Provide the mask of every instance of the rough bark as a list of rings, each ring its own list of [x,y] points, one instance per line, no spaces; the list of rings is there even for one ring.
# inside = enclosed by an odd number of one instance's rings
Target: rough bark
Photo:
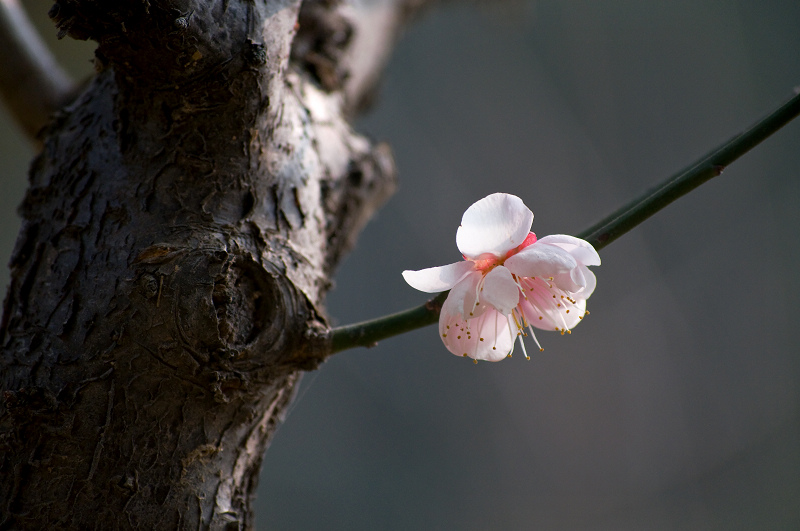
[[[63,34],[98,41],[97,75],[77,100],[57,114],[44,135],[44,150],[32,165],[29,190],[21,208],[24,223],[11,261],[12,282],[5,301],[0,339],[0,529],[240,529],[253,527],[251,505],[263,452],[291,397],[301,371],[315,368],[330,352],[323,302],[333,268],[368,218],[393,190],[394,172],[390,151],[354,133],[346,118],[367,102],[398,29],[419,1],[348,2],[284,0],[150,1],[59,0],[50,12]]]

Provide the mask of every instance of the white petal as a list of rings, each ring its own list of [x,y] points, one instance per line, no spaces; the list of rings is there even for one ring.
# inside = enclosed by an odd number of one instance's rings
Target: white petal
[[[553,275],[553,280],[550,282],[560,289],[571,293],[580,292],[586,284],[586,281],[581,268],[580,264],[568,272],[560,273]]]
[[[510,331],[507,318],[491,308],[480,316],[466,321],[462,318],[460,312],[453,310],[448,298],[441,311],[439,325],[440,336],[448,350],[456,355],[469,357],[478,360],[499,361],[505,358],[512,350],[515,338]]]
[[[587,266],[598,266],[602,264],[599,255],[592,245],[587,241],[568,235],[548,235],[537,241],[539,242],[557,246],[567,251],[578,261]]]
[[[464,214],[456,238],[458,247],[462,254],[469,258],[476,258],[485,253],[490,253],[498,257],[503,256],[509,251],[522,243],[529,233],[533,219],[533,214],[524,204],[521,199],[513,195],[501,193],[495,193],[480,200],[469,207]]]
[[[493,269],[484,277],[484,281],[482,289],[480,293],[480,299],[494,307],[502,315],[509,315],[513,309],[518,303],[520,295],[519,288],[512,278],[511,273],[506,267],[498,266]]]
[[[596,286],[596,278],[593,272],[584,266],[581,267],[586,283],[585,287],[579,292],[576,294],[584,299],[588,299],[594,291]]]
[[[513,273],[519,276],[530,277],[546,277],[555,276],[561,273],[567,273],[579,265],[572,255],[560,247],[553,245],[542,244],[540,240],[535,243],[523,249],[518,253],[505,260],[505,266]]]
[[[585,298],[575,294],[571,294],[559,289],[550,283],[538,278],[536,280],[526,279],[520,281],[524,288],[525,299],[520,301],[519,308],[528,323],[537,328],[553,331],[568,330],[577,325],[585,314],[586,302]]]
[[[467,261],[463,261],[452,264],[424,269],[416,271],[409,270],[403,271],[403,277],[410,286],[418,290],[429,293],[439,292],[449,290],[475,268],[473,262]]]
[[[484,275],[479,271],[473,271],[469,273],[450,290],[447,300],[453,312],[458,312],[463,319],[469,319],[480,316],[488,307],[487,304],[478,301],[478,286]]]

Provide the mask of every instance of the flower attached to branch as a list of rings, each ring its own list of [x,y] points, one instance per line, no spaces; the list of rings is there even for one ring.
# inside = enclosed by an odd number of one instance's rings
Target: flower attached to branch
[[[596,279],[587,266],[600,265],[600,256],[587,241],[567,235],[552,235],[538,239],[530,230],[534,215],[517,196],[496,192],[480,200],[468,208],[457,231],[456,243],[465,261],[416,271],[403,271],[404,278],[413,288],[430,293],[451,290],[440,312],[439,333],[446,347],[454,354],[479,360],[498,361],[512,354],[517,336],[528,360],[522,337],[530,333],[540,350],[533,328],[569,333],[586,315],[586,301],[595,289]]]

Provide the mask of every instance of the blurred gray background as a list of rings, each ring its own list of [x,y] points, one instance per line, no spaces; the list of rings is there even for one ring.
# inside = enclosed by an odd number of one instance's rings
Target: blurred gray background
[[[527,363],[521,355],[497,364],[475,364],[447,353],[432,327],[383,342],[375,348],[342,352],[304,379],[299,397],[265,457],[256,518],[263,530],[793,529],[800,529],[800,344],[796,322],[800,300],[798,229],[800,225],[800,122],[791,124],[712,181],[602,251],[597,290],[587,305],[592,313],[571,335],[537,334],[546,350]],[[376,108],[356,125],[361,131],[392,144],[401,175],[400,190],[368,227],[339,272],[329,308],[332,321],[343,325],[419,304],[427,297],[404,284],[400,272],[458,261],[454,235],[464,209],[478,199],[497,190],[519,195],[534,212],[536,234],[576,233],[735,134],[792,95],[800,80],[800,1],[553,1],[473,3],[452,2],[432,10],[408,30],[391,61]],[[22,196],[32,149],[0,108],[2,172],[0,259],[6,264],[20,223],[14,211]],[[77,75],[91,73],[92,44],[54,40],[55,31],[45,16],[49,1],[24,1],[63,62]]]

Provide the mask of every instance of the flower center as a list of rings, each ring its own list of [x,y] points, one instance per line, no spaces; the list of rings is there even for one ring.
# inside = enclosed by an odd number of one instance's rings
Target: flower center
[[[473,260],[474,263],[477,269],[485,275],[495,267],[499,265],[503,265],[506,259],[518,253],[524,248],[533,244],[538,240],[534,232],[529,232],[529,233],[523,242],[518,246],[512,249],[505,254],[505,256],[497,257],[488,253],[484,254]],[[463,259],[468,260],[468,259],[465,255]]]

